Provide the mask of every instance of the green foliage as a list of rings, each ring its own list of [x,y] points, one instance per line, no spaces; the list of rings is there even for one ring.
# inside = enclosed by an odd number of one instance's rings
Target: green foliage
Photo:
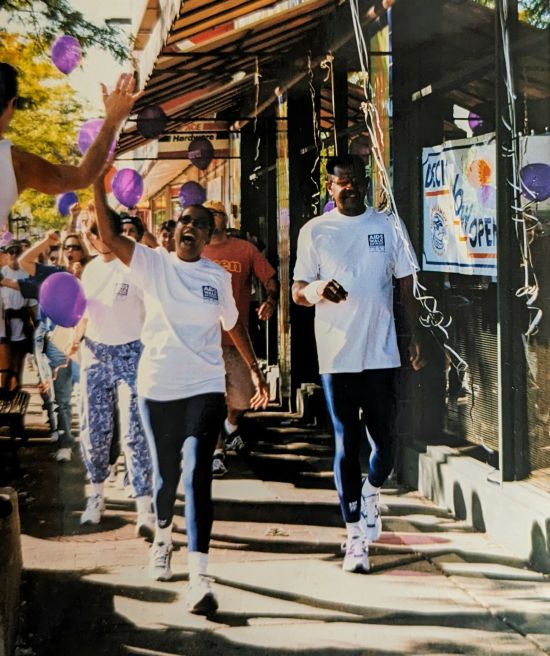
[[[22,108],[16,110],[6,137],[23,149],[56,163],[76,163],[80,157],[76,145],[78,130],[84,119],[82,106],[77,99],[76,92],[66,83],[66,77],[58,71],[33,40],[16,35],[0,33],[0,49],[2,53],[2,60],[13,65],[19,71],[19,95],[22,100]],[[33,215],[33,227],[61,227],[66,221],[55,212],[55,198],[28,189],[20,197],[13,209],[14,214],[27,214],[29,206]],[[82,203],[91,195],[79,193],[79,197]]]
[[[7,15],[9,20],[24,25],[25,29],[44,51],[48,50],[52,41],[61,34],[70,35],[78,39],[84,52],[91,47],[96,46],[109,51],[118,61],[123,62],[129,58],[129,45],[128,41],[117,27],[110,25],[99,26],[86,19],[82,13],[73,9],[67,0],[0,0],[0,9]]]
[[[536,27],[544,29],[550,25],[550,5],[548,0],[518,0],[518,11],[520,19]],[[478,3],[493,9],[495,8],[495,0],[476,0]]]

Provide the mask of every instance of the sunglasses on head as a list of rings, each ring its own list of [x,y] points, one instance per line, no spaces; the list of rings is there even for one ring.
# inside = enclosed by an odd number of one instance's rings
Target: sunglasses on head
[[[207,230],[210,228],[210,221],[205,218],[194,218],[185,214],[178,219],[178,223],[185,225],[192,225],[197,228]]]
[[[68,251],[81,251],[82,249],[81,245],[75,244],[64,245],[64,249]]]

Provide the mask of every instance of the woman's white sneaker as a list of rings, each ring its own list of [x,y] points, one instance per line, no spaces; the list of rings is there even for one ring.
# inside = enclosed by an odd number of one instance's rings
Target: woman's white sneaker
[[[171,556],[173,548],[171,543],[165,543],[159,542],[153,544],[150,549],[149,570],[150,579],[161,581],[167,581],[172,578],[171,563]]]
[[[198,578],[190,582],[187,591],[186,602],[189,612],[202,615],[211,615],[218,609],[218,602],[214,593],[211,588],[209,580],[204,576],[199,576]]]
[[[80,524],[99,524],[103,513],[105,509],[105,505],[103,497],[100,495],[95,495],[88,498],[87,501],[86,507],[80,518]]]

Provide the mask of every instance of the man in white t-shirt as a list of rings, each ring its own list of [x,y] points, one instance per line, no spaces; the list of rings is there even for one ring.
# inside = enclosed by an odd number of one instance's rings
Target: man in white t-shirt
[[[294,303],[315,307],[315,333],[321,378],[335,437],[334,475],[342,513],[347,529],[348,537],[343,567],[345,571],[368,572],[368,543],[378,539],[381,532],[379,490],[393,469],[394,373],[400,364],[393,310],[393,278],[397,279],[400,296],[410,320],[417,316],[417,307],[413,295],[413,273],[418,267],[404,224],[393,217],[365,207],[366,181],[364,166],[360,157],[330,157],[327,163],[327,187],[336,205],[333,210],[306,223],[300,230],[292,291]],[[360,442],[364,435],[360,412],[371,437],[372,449],[367,477],[362,481],[359,453]],[[412,367],[418,369],[424,366],[419,343],[415,336],[410,347]]]

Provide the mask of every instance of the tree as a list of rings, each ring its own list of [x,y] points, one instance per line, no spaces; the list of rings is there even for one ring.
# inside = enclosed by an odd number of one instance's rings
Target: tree
[[[73,9],[67,0],[0,0],[0,9],[8,16],[8,20],[24,25],[27,32],[45,51],[54,38],[62,34],[70,35],[78,39],[84,51],[94,46],[110,51],[118,61],[123,62],[128,59],[129,53],[128,43],[126,38],[117,27],[110,25],[99,26],[87,20],[82,13]]]
[[[518,11],[520,19],[536,27],[544,29],[548,27],[550,23],[550,8],[548,0],[518,0]],[[495,5],[495,0],[475,0],[483,5],[494,9]]]
[[[19,94],[18,105],[7,136],[14,144],[54,162],[75,163],[80,157],[76,146],[77,134],[84,117],[82,107],[75,92],[66,81],[66,77],[57,70],[32,39],[13,34],[0,34],[0,49],[2,53],[2,60],[15,66],[19,73]],[[33,216],[33,226],[61,228],[66,221],[55,210],[55,198],[28,189],[20,197],[13,209],[13,215],[27,215],[29,206]],[[81,202],[92,196],[78,192]]]

